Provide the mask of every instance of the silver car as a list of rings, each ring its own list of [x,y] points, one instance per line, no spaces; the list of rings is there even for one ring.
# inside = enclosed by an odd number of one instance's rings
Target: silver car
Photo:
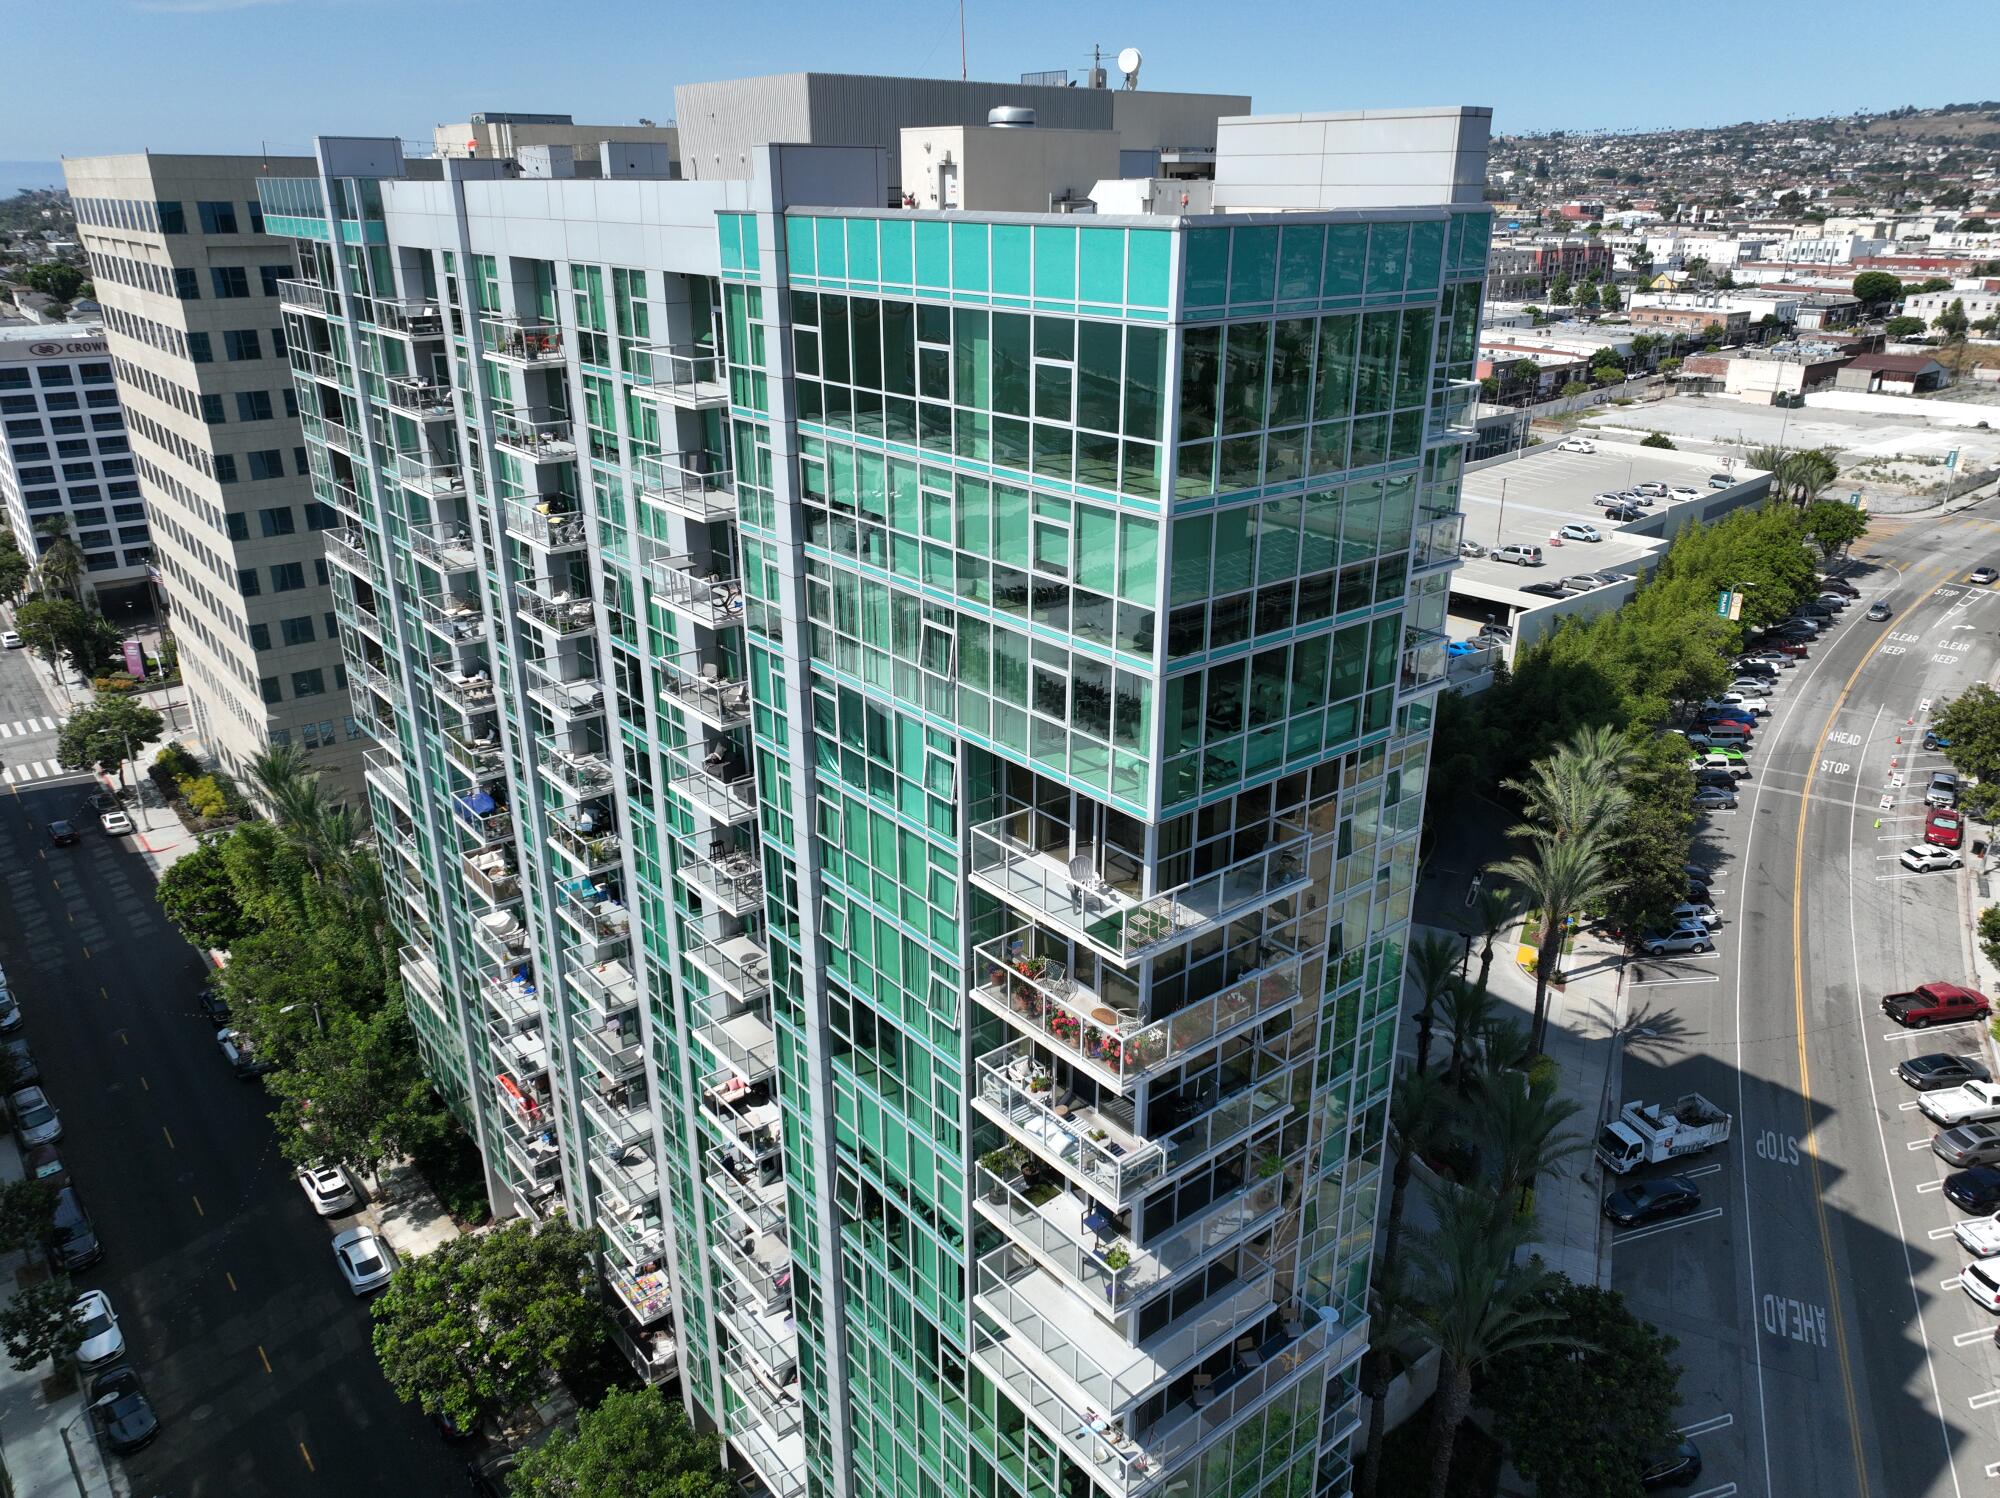
[[[1984,1122],[1962,1124],[1938,1133],[1932,1141],[1932,1151],[1948,1164],[1960,1167],[1989,1165],[2000,1161],[2000,1127]]]
[[[1696,810],[1733,809],[1739,805],[1736,793],[1721,788],[1704,786],[1697,789],[1692,799],[1692,805]]]
[[[1646,953],[1655,957],[1680,953],[1705,953],[1712,948],[1712,940],[1706,928],[1697,926],[1679,928],[1672,931],[1649,933],[1639,943]]]
[[[394,1250],[371,1227],[358,1226],[334,1236],[332,1243],[338,1266],[351,1291],[357,1296],[370,1294],[388,1284],[398,1266]]]
[[[24,1148],[53,1143],[62,1137],[62,1127],[58,1113],[40,1087],[27,1087],[14,1092],[9,1099],[14,1129],[20,1143]]]

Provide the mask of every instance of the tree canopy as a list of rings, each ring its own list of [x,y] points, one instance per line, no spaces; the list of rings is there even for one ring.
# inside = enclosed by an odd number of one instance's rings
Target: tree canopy
[[[194,850],[180,858],[160,876],[156,895],[167,917],[193,946],[203,950],[228,948],[252,929],[235,891],[218,838],[203,838]]]
[[[1858,505],[1835,500],[1819,500],[1810,505],[1805,512],[1804,519],[1807,533],[1827,561],[1866,535],[1869,524],[1869,514]]]
[[[668,1401],[657,1387],[613,1391],[594,1408],[579,1414],[574,1435],[559,1430],[524,1458],[508,1479],[511,1498],[726,1498],[731,1488],[720,1462],[720,1448],[715,1436],[695,1433],[679,1404]]]
[[[96,768],[107,772],[121,770],[128,754],[136,757],[141,749],[163,736],[166,727],[160,713],[128,697],[101,692],[89,703],[74,710],[59,728],[56,757],[59,764],[70,769]]]
[[[33,649],[53,666],[61,658],[79,675],[90,676],[104,663],[121,638],[118,630],[99,614],[71,598],[38,599],[22,604],[16,612],[16,626],[28,648]]]
[[[1902,281],[1894,275],[1883,271],[1869,270],[1856,274],[1851,287],[1852,294],[1869,309],[1876,309],[1901,298],[1904,290]]]
[[[1983,780],[2000,780],[2000,695],[1990,686],[1980,682],[1969,687],[1935,711],[1931,725],[1940,738],[1950,741],[1943,751],[1956,770]]]
[[[32,266],[21,273],[21,280],[33,290],[65,303],[72,301],[87,282],[85,275],[74,267],[59,262]]]

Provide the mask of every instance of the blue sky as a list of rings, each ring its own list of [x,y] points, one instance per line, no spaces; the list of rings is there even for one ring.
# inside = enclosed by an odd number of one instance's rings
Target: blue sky
[[[872,4],[623,0],[10,0],[0,10],[19,61],[0,92],[0,157],[31,160],[116,151],[304,150],[313,134],[396,134],[428,140],[431,125],[484,109],[566,112],[585,122],[670,118],[674,83],[804,69],[952,77],[959,61],[957,0],[872,0]],[[1528,0],[1371,0],[1313,4],[1200,0],[1117,0],[1088,7],[1048,0],[968,0],[966,34],[972,77],[1013,81],[1025,70],[1087,66],[1092,44],[1143,49],[1145,87],[1249,93],[1260,111],[1457,103],[1493,106],[1497,131],[1690,125],[1985,98],[1998,93],[1989,47],[1917,46],[1928,25],[1947,33],[1969,26],[1980,6],[1946,4],[1891,32],[1920,65],[1875,67],[1856,58],[1856,37],[1882,33],[1886,10],[1857,0],[1736,0],[1726,25],[1677,23],[1669,10],[1620,6],[1563,15]]]

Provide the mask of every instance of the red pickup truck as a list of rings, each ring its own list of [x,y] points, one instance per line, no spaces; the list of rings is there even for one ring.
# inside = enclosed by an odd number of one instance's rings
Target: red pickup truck
[[[1913,1028],[1985,1018],[1990,1013],[1990,1003],[1986,996],[1971,988],[1944,982],[1921,984],[1915,990],[1886,995],[1882,1001],[1883,1012],[1903,1026]]]

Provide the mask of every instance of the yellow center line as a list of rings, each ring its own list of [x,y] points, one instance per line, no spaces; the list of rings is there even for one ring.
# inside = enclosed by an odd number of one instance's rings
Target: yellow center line
[[[205,1217],[205,1213],[199,1200],[198,1196],[191,1196],[197,1215]]]
[[[316,1471],[311,1455],[305,1444],[301,1441],[297,1446],[307,1466],[309,1471]]]
[[[260,1344],[257,1348],[258,1355],[267,1374],[273,1373],[273,1370],[264,1348]]]
[[[162,1132],[169,1149],[173,1149],[175,1146],[169,1129],[164,1125],[162,1125]]]
[[[138,1078],[143,1091],[150,1091],[149,1083],[143,1074]]]
[[[238,1291],[238,1287],[233,1277],[233,1273],[225,1271],[225,1278],[230,1288],[233,1293]]]

